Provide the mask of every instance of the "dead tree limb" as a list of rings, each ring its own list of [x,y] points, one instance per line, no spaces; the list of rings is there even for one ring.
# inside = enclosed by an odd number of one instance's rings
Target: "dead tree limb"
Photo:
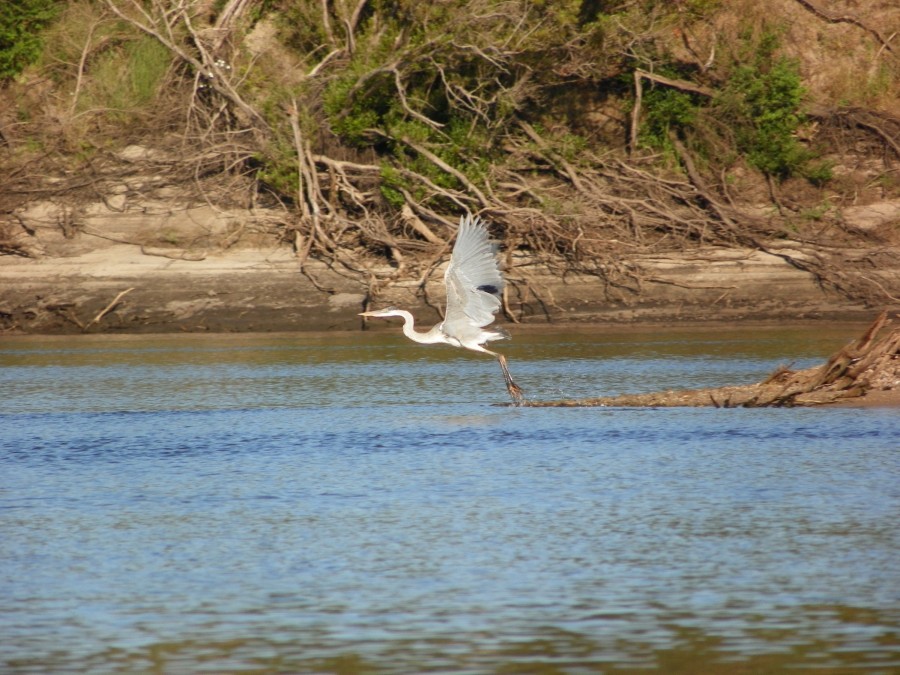
[[[85,332],[93,325],[102,320],[105,315],[114,309],[121,299],[127,294],[134,290],[134,288],[129,288],[119,293],[103,310],[102,310],[88,323],[81,327],[82,331]]]
[[[186,8],[179,9],[173,16],[167,14],[156,19],[136,0],[130,0],[131,7],[142,19],[130,16],[125,12],[112,0],[106,0],[106,6],[122,20],[158,41],[172,53],[192,67],[196,73],[209,73],[215,70],[214,61],[201,47],[202,43],[191,23]],[[254,123],[254,127],[265,132],[270,132],[269,126],[258,111],[244,100],[238,92],[225,77],[209,78],[207,85],[228,100],[250,120]],[[174,27],[180,21],[185,26],[198,50],[200,59],[183,46],[183,42],[176,37]]]
[[[637,68],[633,74],[635,93],[635,101],[632,108],[629,147],[629,152],[634,153],[637,148],[637,142],[643,94],[643,87],[642,80],[648,80],[675,89],[708,97],[715,96],[715,91],[709,88],[689,81],[670,78],[642,70]]]
[[[862,397],[872,389],[900,389],[900,327],[883,333],[890,323],[887,312],[882,312],[860,337],[831,356],[823,365],[798,371],[781,367],[760,383],[691,390],[677,390],[584,399],[575,399],[525,403],[531,407],[695,407],[714,406],[718,408],[812,406]]]
[[[846,23],[854,25],[860,28],[876,38],[883,48],[893,53],[893,49],[888,41],[882,36],[878,30],[864,23],[856,17],[848,15],[836,16],[828,13],[820,9],[808,0],[796,0],[802,7],[819,18],[829,23]]]
[[[484,208],[490,206],[490,202],[477,186],[468,179],[464,174],[447,163],[426,148],[406,138],[401,139],[401,141],[410,148],[427,159],[445,172],[453,176],[470,192],[475,195]]]
[[[576,169],[562,157],[550,150],[545,140],[543,140],[533,127],[523,120],[519,120],[519,125],[530,139],[539,147],[546,156],[553,154],[553,157],[547,157],[555,164],[559,164],[562,168],[562,172],[565,176],[579,192],[588,193],[580,178]]]
[[[876,113],[872,111],[855,108],[827,108],[823,106],[811,106],[806,112],[810,116],[822,121],[828,121],[834,119],[840,119],[867,131],[875,135],[891,148],[900,159],[900,141],[896,130],[900,125],[900,119],[885,113]]]

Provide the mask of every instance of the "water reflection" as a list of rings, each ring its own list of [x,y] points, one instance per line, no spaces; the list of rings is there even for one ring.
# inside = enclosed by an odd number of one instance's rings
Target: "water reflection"
[[[900,668],[900,575],[896,562],[900,513],[900,430],[892,410],[580,410],[500,408],[506,394],[496,363],[450,350],[409,347],[397,335],[184,336],[157,338],[13,339],[0,342],[3,395],[0,419],[0,670],[7,672],[416,672],[442,670],[480,672],[678,671],[889,670]],[[815,363],[858,332],[771,331],[745,334],[525,334],[507,349],[514,372],[532,395],[594,395],[676,382],[685,387],[755,378],[784,362]]]
[[[760,629],[768,641],[783,644],[783,649],[759,653],[742,653],[739,645],[697,628],[672,626],[670,646],[659,647],[650,642],[629,643],[630,653],[623,654],[621,642],[596,639],[583,632],[547,627],[502,640],[489,636],[449,635],[445,637],[400,638],[390,642],[376,641],[357,650],[347,650],[340,641],[330,640],[326,634],[300,642],[287,635],[275,640],[256,637],[239,637],[228,640],[204,642],[189,640],[155,644],[136,652],[113,649],[76,663],[57,662],[55,667],[88,666],[102,670],[113,669],[122,672],[179,672],[193,669],[200,663],[215,664],[216,672],[246,672],[248,666],[255,672],[338,673],[353,675],[369,673],[458,672],[534,673],[551,675],[566,672],[591,672],[644,673],[649,670],[665,672],[730,672],[762,673],[796,670],[833,673],[864,672],[892,672],[896,667],[897,641],[861,653],[828,650],[828,641],[811,640],[791,628]],[[812,619],[827,614],[840,615],[857,610],[843,607],[813,607],[809,615]],[[482,642],[480,649],[472,650],[472,639]]]

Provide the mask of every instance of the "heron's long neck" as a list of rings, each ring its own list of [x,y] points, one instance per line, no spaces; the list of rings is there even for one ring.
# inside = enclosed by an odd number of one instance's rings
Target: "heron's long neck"
[[[424,344],[431,344],[440,341],[432,331],[422,332],[416,331],[414,327],[414,318],[409,311],[402,310],[397,310],[397,314],[403,318],[404,322],[402,330],[405,336],[416,342]]]

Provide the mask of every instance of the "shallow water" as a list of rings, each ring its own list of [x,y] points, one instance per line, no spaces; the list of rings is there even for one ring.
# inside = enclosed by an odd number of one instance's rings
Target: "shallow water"
[[[610,669],[698,672],[799,669],[835,672],[896,672],[900,667],[900,426],[895,409],[519,409],[508,407],[497,363],[448,348],[411,345],[394,332],[326,335],[3,338],[0,351],[0,671],[12,673],[117,672],[597,672]],[[534,399],[589,396],[757,381],[779,365],[812,366],[862,330],[850,327],[717,331],[517,332],[516,341],[501,346],[520,385]]]

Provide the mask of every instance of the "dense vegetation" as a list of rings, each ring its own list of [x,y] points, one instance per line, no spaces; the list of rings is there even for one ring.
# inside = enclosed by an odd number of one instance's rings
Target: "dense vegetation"
[[[597,274],[613,288],[640,284],[621,253],[714,243],[760,246],[826,218],[830,205],[817,189],[841,193],[832,173],[834,135],[863,130],[889,154],[900,70],[895,52],[879,32],[860,23],[846,26],[865,55],[864,74],[831,78],[811,97],[796,39],[787,36],[791,10],[808,16],[807,3],[696,0],[452,0],[437,3],[403,0],[226,0],[205,3],[143,2],[135,0],[17,0],[0,11],[0,74],[13,104],[3,111],[8,164],[40,157],[69,169],[79,162],[95,165],[112,149],[132,142],[179,149],[179,163],[169,169],[194,178],[214,201],[281,205],[280,234],[296,245],[301,261],[318,256],[380,283],[376,266],[387,257],[395,268],[389,276],[423,276],[443,253],[457,215],[466,209],[489,215],[511,251],[522,249],[534,258]],[[788,180],[807,186],[810,197],[793,208],[778,197]],[[856,124],[852,116],[871,109],[880,122]],[[885,165],[882,183],[895,194],[898,182]],[[823,261],[816,271],[836,285],[841,283]],[[26,38],[19,26],[43,27]],[[761,201],[773,208],[761,217]]]
[[[38,59],[42,48],[41,29],[57,15],[63,6],[54,0],[9,0],[0,6],[0,81],[14,77],[20,73],[24,68]]]

